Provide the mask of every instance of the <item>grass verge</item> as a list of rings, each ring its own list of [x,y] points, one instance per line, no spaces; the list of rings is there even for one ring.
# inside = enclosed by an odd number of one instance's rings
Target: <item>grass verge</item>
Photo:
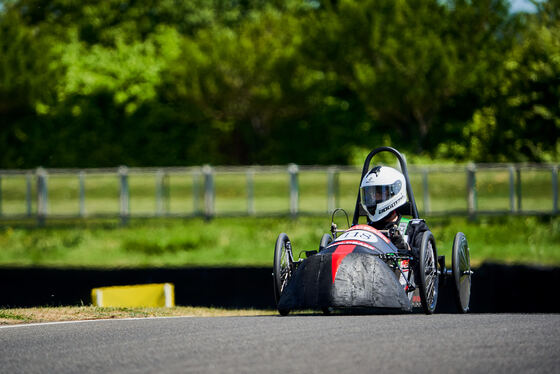
[[[261,310],[247,309],[243,310],[179,306],[171,308],[118,308],[86,306],[68,306],[64,307],[50,307],[28,308],[0,309],[0,325],[7,325],[48,322],[87,320],[106,319],[133,318],[160,317],[182,316],[203,317],[246,316],[277,315],[277,311],[269,310]]]
[[[291,239],[296,256],[303,250],[317,249],[321,236],[330,228],[330,217],[270,218],[243,217],[239,218],[219,218],[208,222],[201,219],[165,219],[133,220],[126,226],[121,226],[114,222],[94,223],[89,221],[61,223],[43,228],[27,228],[20,226],[0,226],[0,266],[34,266],[116,268],[214,266],[271,266],[275,241],[280,232],[286,232]],[[540,217],[505,216],[501,217],[481,217],[472,222],[462,217],[428,217],[427,222],[435,236],[439,255],[445,255],[450,260],[451,249],[455,233],[461,231],[465,233],[470,244],[472,265],[477,266],[486,261],[510,264],[560,265],[560,217]],[[346,219],[338,217],[337,222],[340,228],[346,228]]]

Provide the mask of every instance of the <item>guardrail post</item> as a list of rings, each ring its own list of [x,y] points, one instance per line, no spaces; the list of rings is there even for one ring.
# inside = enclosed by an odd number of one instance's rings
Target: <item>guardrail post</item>
[[[208,165],[204,165],[202,171],[204,176],[204,180],[205,192],[204,190],[205,210],[204,212],[206,220],[210,220],[214,216],[215,212],[214,206],[215,200],[215,191],[214,186],[213,171],[212,167]]]
[[[48,191],[47,180],[48,176],[46,170],[41,167],[36,170],[37,178],[37,217],[39,226],[44,226],[46,218],[48,214]]]
[[[509,174],[509,194],[510,212],[513,213],[515,212],[515,169],[513,165],[508,166]]]
[[[558,165],[554,165],[552,168],[552,180],[553,200],[553,214],[558,214]]]
[[[86,214],[85,205],[85,173],[84,171],[80,171],[78,175],[79,181],[79,216],[83,218]]]
[[[424,168],[422,173],[423,191],[424,214],[429,215],[431,211],[431,205],[429,191],[429,170],[428,168]]]
[[[517,209],[518,213],[522,213],[522,186],[521,171],[520,167],[516,167],[516,176],[517,176],[516,180],[516,184],[517,204]]]
[[[32,182],[32,176],[30,172],[26,173],[26,213],[29,218],[32,214],[32,200],[31,202],[32,188],[31,184]]]
[[[296,164],[289,164],[288,171],[290,175],[290,213],[292,217],[296,217],[298,213],[299,197],[298,175],[299,169]]]
[[[120,179],[120,216],[122,225],[126,225],[128,222],[130,214],[130,199],[128,179],[128,168],[125,166],[120,166],[118,170],[119,175]]]
[[[467,166],[467,182],[468,204],[468,215],[471,220],[476,218],[477,203],[476,188],[476,168],[475,164],[471,163]]]
[[[255,173],[254,169],[250,168],[247,171],[246,175],[247,191],[247,211],[248,215],[255,215],[254,196],[254,177]]]
[[[327,202],[327,212],[330,214],[335,210],[338,205],[339,191],[339,174],[335,167],[330,167],[327,172],[327,189],[328,193]]]

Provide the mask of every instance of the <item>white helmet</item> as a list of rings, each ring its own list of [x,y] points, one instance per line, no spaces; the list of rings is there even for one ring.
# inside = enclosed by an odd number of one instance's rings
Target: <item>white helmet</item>
[[[377,166],[370,170],[368,174],[363,178],[360,188],[361,204],[368,217],[371,222],[376,222],[384,218],[392,211],[406,203],[406,185],[404,175],[397,170],[390,167],[382,166]]]

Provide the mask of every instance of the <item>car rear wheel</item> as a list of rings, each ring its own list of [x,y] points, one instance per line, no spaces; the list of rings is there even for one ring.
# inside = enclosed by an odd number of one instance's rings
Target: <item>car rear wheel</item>
[[[439,281],[439,276],[437,268],[437,252],[433,235],[430,231],[426,231],[423,235],[420,250],[418,283],[421,302],[423,310],[427,314],[432,314],[435,310],[437,304]]]
[[[294,264],[291,243],[287,234],[281,233],[278,237],[275,245],[273,269],[273,287],[276,304],[278,305],[281,295],[291,276],[294,268]],[[287,315],[290,310],[278,309],[281,315]]]
[[[471,279],[472,273],[470,265],[470,252],[465,234],[461,232],[458,232],[455,237],[452,252],[452,274],[454,279],[456,295],[456,303],[460,312],[465,314],[469,309],[470,296],[471,286]]]

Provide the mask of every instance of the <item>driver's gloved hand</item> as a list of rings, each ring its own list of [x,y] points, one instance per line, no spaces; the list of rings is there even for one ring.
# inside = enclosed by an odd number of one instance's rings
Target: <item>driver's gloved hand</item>
[[[391,238],[397,235],[400,235],[400,233],[396,224],[392,224],[388,229],[388,233],[390,238]]]
[[[401,254],[407,254],[408,256],[409,249],[408,245],[406,242],[398,229],[397,225],[393,225],[389,230],[390,237],[391,241],[397,248]]]

